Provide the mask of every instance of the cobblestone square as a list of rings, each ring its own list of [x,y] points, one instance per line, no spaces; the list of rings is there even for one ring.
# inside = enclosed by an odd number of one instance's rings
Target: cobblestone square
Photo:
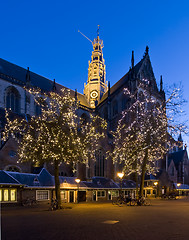
[[[2,240],[58,240],[101,240],[105,239],[126,240],[144,240],[148,239],[177,240],[185,240],[189,239],[189,198],[174,200],[152,200],[152,206],[122,206],[124,207],[115,206],[110,203],[83,203],[70,205],[66,204],[64,209],[57,211],[48,211],[48,205],[27,208],[21,207],[11,207],[2,209]]]

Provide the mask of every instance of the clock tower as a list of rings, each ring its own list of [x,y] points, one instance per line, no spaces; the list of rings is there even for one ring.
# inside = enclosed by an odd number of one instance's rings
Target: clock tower
[[[106,73],[105,66],[105,62],[103,56],[102,47],[103,49],[103,42],[99,37],[99,25],[98,27],[97,36],[92,43],[93,47],[93,50],[91,58],[91,62],[89,61],[88,75],[88,79],[87,84],[84,85],[84,94],[89,103],[91,108],[95,108],[95,107],[98,103],[102,97],[103,95],[107,90]]]

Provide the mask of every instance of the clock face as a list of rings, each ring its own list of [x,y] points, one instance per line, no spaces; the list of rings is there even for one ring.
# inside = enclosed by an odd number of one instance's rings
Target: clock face
[[[90,95],[92,97],[90,98],[94,98],[93,99],[98,97],[98,92],[95,90],[93,90]]]

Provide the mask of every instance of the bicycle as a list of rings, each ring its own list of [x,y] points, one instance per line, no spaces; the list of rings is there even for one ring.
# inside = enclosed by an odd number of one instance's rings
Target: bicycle
[[[28,199],[23,200],[21,205],[25,207],[26,206],[32,206],[37,205],[37,201],[36,200],[32,198],[33,199],[26,198]]]
[[[133,206],[150,206],[151,204],[151,200],[147,198],[143,197],[138,197],[140,198],[133,199],[132,202]]]
[[[112,204],[115,205],[122,206],[124,204],[128,206],[129,204],[129,206],[133,206],[133,199],[129,197],[125,197],[121,196],[116,199],[117,200],[112,201]]]
[[[58,201],[55,199],[51,199],[51,204],[49,208],[50,211],[54,211],[58,209]]]

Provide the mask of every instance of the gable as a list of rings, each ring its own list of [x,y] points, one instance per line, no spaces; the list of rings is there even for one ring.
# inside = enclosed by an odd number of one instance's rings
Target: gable
[[[141,63],[139,68],[137,72],[136,73],[136,77],[141,80],[144,84],[151,85],[154,90],[158,91],[157,85],[153,70],[149,55],[146,55]]]

